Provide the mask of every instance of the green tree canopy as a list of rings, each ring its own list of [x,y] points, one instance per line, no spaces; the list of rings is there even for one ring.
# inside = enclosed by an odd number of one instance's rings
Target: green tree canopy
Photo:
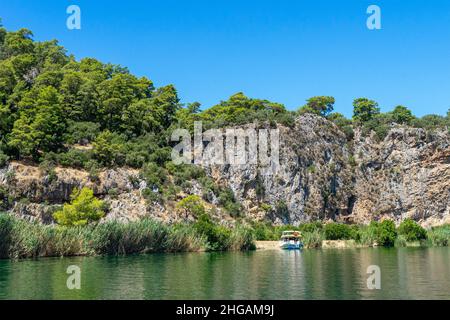
[[[358,98],[354,100],[353,104],[354,108],[353,115],[353,119],[361,122],[365,122],[371,120],[376,115],[380,113],[380,110],[378,106],[378,103],[372,100],[370,100],[366,98]]]
[[[92,189],[91,189],[85,187],[80,190],[74,189],[71,196],[71,200],[70,204],[65,204],[62,210],[55,212],[53,216],[57,223],[64,226],[82,226],[100,220],[105,214],[105,207],[104,202],[95,197]]]
[[[307,104],[300,109],[298,113],[311,113],[319,115],[324,117],[330,114],[334,109],[335,98],[331,96],[314,96],[316,97],[312,97],[307,100]]]
[[[395,107],[395,108],[391,113],[393,121],[400,124],[410,124],[415,117],[413,115],[411,111],[407,108],[403,106],[400,105]]]

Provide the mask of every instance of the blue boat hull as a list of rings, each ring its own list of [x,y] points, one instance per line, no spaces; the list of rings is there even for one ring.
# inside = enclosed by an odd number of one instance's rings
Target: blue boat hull
[[[303,244],[301,243],[293,244],[295,243],[282,243],[281,245],[280,243],[280,248],[284,250],[299,250],[303,248]]]

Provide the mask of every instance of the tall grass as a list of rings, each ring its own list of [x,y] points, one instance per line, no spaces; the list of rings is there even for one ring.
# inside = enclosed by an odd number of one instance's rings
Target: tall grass
[[[228,245],[228,250],[255,250],[254,237],[252,230],[246,227],[238,225],[237,227],[232,230],[229,240]]]
[[[320,248],[322,245],[322,241],[326,239],[325,238],[324,232],[318,229],[317,229],[310,232],[305,232],[304,231],[302,240],[305,247],[308,248]]]
[[[450,246],[450,224],[449,224],[438,227],[435,227],[431,229],[428,233],[428,239],[432,246]]]
[[[145,219],[133,222],[123,223],[116,221],[111,221],[89,226],[71,227],[51,226],[28,222],[6,214],[0,214],[0,258],[14,258],[12,259],[59,256],[98,255],[104,254],[117,255],[140,253],[165,252],[200,251],[211,249],[207,241],[207,237],[201,233],[192,225],[185,224],[167,225],[152,219]],[[227,230],[227,237],[222,240],[220,250],[245,250],[254,248],[253,243],[253,234],[246,228],[239,226],[231,230]]]

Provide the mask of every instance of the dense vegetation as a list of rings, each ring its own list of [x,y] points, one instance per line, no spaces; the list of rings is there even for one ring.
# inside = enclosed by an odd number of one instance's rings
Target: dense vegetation
[[[84,226],[74,226],[70,227],[60,226],[44,225],[37,223],[31,223],[24,220],[18,219],[6,214],[0,214],[0,258],[11,258],[15,259],[36,257],[51,256],[98,255],[104,254],[115,255],[138,253],[220,250],[247,250],[253,248],[253,241],[252,234],[246,228],[238,226],[232,230],[224,229],[218,234],[215,226],[210,221],[201,227],[209,230],[199,231],[198,225],[182,224],[168,225],[149,219],[126,223],[112,221]]]
[[[450,111],[447,116],[429,115],[417,119],[405,106],[397,106],[392,112],[381,113],[377,102],[366,98],[354,99],[354,114],[351,120],[334,111],[335,98],[327,96],[312,97],[298,111],[289,111],[283,105],[265,100],[249,98],[242,93],[238,93],[203,112],[198,103],[181,104],[173,84],[156,88],[151,80],[134,76],[125,67],[101,62],[92,58],[77,60],[55,41],[35,42],[31,31],[26,29],[10,32],[0,26],[0,168],[12,159],[37,163],[50,179],[55,177],[54,169],[57,165],[88,170],[90,179],[96,180],[100,169],[107,167],[127,166],[140,169],[141,178],[147,182],[147,189],[143,192],[149,203],[175,201],[178,195],[191,188],[194,181],[199,182],[204,191],[202,197],[188,196],[177,203],[176,209],[194,216],[197,221],[188,225],[165,226],[150,220],[124,225],[115,222],[97,223],[107,212],[106,205],[87,189],[75,190],[71,202],[53,215],[59,227],[30,224],[0,215],[1,256],[27,257],[45,255],[53,255],[191,250],[224,250],[232,248],[251,248],[253,234],[262,239],[278,239],[281,229],[257,224],[252,232],[242,226],[231,229],[216,224],[211,209],[206,209],[204,203],[214,195],[223,209],[235,218],[241,217],[241,208],[230,189],[215,184],[202,169],[191,165],[175,166],[170,160],[171,144],[169,140],[170,134],[177,127],[192,129],[194,121],[203,121],[204,128],[217,127],[255,122],[292,126],[297,116],[308,113],[324,117],[337,124],[350,140],[358,126],[365,133],[375,132],[381,140],[393,122],[432,130],[450,126]],[[397,230],[391,224],[382,222],[363,228],[334,225],[308,224],[300,227],[305,233],[305,240],[313,246],[323,239],[355,239],[362,242],[375,242],[391,246],[398,237],[407,241],[425,239],[410,222]],[[12,201],[5,187],[0,192],[0,210],[6,210]],[[442,244],[446,242],[447,229],[435,230],[429,237]]]
[[[305,246],[309,248],[321,247],[323,240],[354,240],[356,245],[369,246],[381,246],[388,247],[397,246],[399,247],[414,244],[423,245],[446,246],[450,245],[450,225],[446,225],[426,230],[411,219],[406,219],[396,228],[394,222],[389,220],[385,220],[381,222],[372,221],[369,225],[349,225],[337,223],[332,223],[324,224],[319,221],[303,224],[298,227],[286,225],[275,227],[268,223],[253,223],[253,231],[256,240],[278,240],[284,230],[297,230],[301,232]]]
[[[449,116],[428,115],[419,119],[413,116],[410,110],[403,106],[397,106],[392,112],[382,113],[376,102],[366,98],[355,99],[353,120],[347,119],[339,113],[333,113],[334,97],[321,96],[308,99],[306,104],[296,112],[288,111],[283,105],[265,100],[247,98],[243,93],[238,93],[201,113],[199,103],[180,104],[176,89],[171,85],[155,88],[151,80],[134,76],[125,67],[102,63],[92,58],[86,58],[78,61],[54,40],[42,42],[33,41],[31,31],[24,29],[10,33],[0,26],[0,161],[5,162],[7,158],[16,159],[31,159],[37,162],[47,161],[67,166],[90,168],[94,167],[126,165],[139,168],[148,162],[163,167],[170,157],[168,135],[174,127],[192,127],[194,120],[202,120],[205,127],[230,125],[258,121],[268,121],[292,125],[297,114],[312,113],[325,117],[335,122],[348,134],[353,126],[362,126],[368,131],[373,130],[381,137],[392,122],[432,129],[449,125]],[[80,145],[89,145],[93,148],[79,148]]]

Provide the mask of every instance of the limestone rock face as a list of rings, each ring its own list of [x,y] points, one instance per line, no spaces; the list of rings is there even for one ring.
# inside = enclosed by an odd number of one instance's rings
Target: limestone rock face
[[[365,136],[356,128],[354,140],[349,141],[336,125],[324,118],[305,114],[297,119],[294,126],[290,128],[278,125],[280,140],[279,170],[270,175],[256,164],[232,165],[218,165],[206,167],[206,172],[220,185],[230,187],[242,205],[246,218],[257,220],[268,219],[276,224],[287,223],[295,224],[315,220],[361,223],[389,218],[397,222],[409,217],[428,227],[450,222],[450,135],[448,130],[428,132],[422,129],[393,125],[384,140],[379,142],[374,135]],[[194,218],[178,216],[173,204],[147,203],[141,193],[147,186],[139,177],[138,170],[123,168],[105,170],[99,173],[97,179],[91,179],[87,171],[65,168],[55,168],[55,177],[42,173],[38,167],[16,162],[12,162],[0,170],[0,185],[14,201],[8,208],[12,213],[27,219],[50,223],[52,208],[67,202],[73,189],[86,186],[93,189],[95,194],[108,202],[110,209],[106,218],[127,221],[150,216],[169,223]],[[218,199],[212,192],[203,192],[201,185],[193,180],[192,187],[187,193],[200,195],[209,202],[209,209],[218,206]],[[222,214],[220,207],[214,214],[225,222],[230,224],[230,217]]]
[[[275,175],[262,175],[256,166],[219,166],[211,169],[211,174],[217,181],[229,185],[243,204],[248,215],[255,219],[269,218],[276,223],[289,223],[296,224],[313,220],[332,220],[344,222],[363,223],[388,218],[392,219],[397,223],[406,218],[412,218],[426,227],[450,222],[450,136],[448,131],[426,132],[422,129],[398,126],[394,124],[383,141],[378,141],[374,135],[366,137],[357,129],[353,141],[348,141],[343,133],[332,123],[320,117],[306,115],[297,119],[294,128],[278,127],[280,131],[280,169]],[[272,208],[264,211],[260,207]]]

